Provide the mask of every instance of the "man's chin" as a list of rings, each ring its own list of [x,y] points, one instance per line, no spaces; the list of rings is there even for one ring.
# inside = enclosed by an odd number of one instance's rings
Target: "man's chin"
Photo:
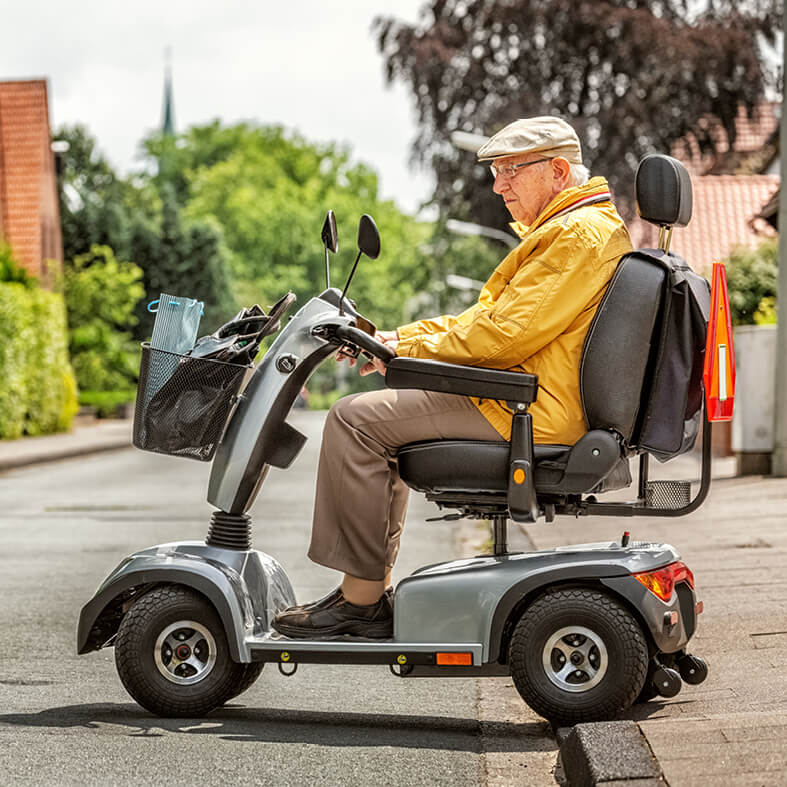
[[[521,221],[521,219],[516,215],[517,211],[513,210],[511,205],[507,204],[506,203],[506,208],[508,211],[513,221]]]

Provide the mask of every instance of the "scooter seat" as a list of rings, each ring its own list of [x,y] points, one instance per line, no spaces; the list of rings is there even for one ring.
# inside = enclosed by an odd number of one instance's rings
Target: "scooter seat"
[[[408,486],[422,492],[458,492],[503,493],[507,492],[510,455],[510,445],[506,442],[455,440],[443,440],[407,444],[399,449],[397,456],[400,476]],[[571,450],[571,446],[538,444],[533,447],[536,466],[535,487],[552,485],[560,481]]]
[[[397,454],[400,477],[413,489],[429,494],[457,493],[468,494],[505,494],[508,489],[510,462],[510,443],[500,441],[440,440],[411,443],[401,447]],[[592,430],[573,446],[545,444],[534,444],[535,480],[536,492],[565,495],[615,490],[629,486],[631,479],[627,459],[612,436],[607,432]],[[583,456],[593,457],[588,462]]]

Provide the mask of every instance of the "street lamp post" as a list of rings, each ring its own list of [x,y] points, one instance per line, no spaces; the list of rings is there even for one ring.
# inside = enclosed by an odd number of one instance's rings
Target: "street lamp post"
[[[780,126],[780,190],[778,220],[779,236],[779,251],[778,302],[779,314],[777,330],[774,413],[774,442],[772,460],[772,475],[782,477],[787,476],[787,391],[787,116],[787,69],[783,68],[783,91]],[[783,46],[783,65],[787,68],[787,49]],[[784,20],[787,24],[787,4],[784,10]]]

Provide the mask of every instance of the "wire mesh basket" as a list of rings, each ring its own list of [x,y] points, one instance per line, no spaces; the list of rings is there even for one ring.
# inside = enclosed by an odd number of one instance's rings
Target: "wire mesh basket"
[[[194,358],[152,348],[148,343],[143,343],[133,431],[133,442],[139,449],[205,461],[212,459],[222,435],[246,371],[250,367],[208,359]]]

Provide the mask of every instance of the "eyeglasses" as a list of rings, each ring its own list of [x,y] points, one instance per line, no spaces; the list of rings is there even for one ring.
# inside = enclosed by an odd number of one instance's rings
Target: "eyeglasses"
[[[518,164],[508,164],[502,165],[490,164],[490,171],[495,178],[499,175],[507,179],[513,178],[516,173],[516,170],[536,164],[551,160],[546,158]]]

